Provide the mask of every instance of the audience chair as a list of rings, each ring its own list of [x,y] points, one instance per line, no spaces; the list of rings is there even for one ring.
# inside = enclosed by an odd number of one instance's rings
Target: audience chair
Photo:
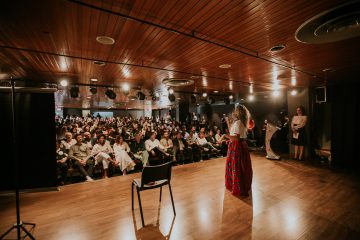
[[[171,198],[172,205],[174,214],[176,216],[175,208],[173,198],[170,182],[171,178],[172,162],[169,162],[164,164],[155,166],[145,166],[143,169],[141,179],[134,179],[132,183],[132,210],[134,210],[134,186],[136,188],[141,216],[142,224],[143,228],[145,226],[140,195],[140,192],[143,191],[156,188],[160,188],[160,197],[159,202],[161,202],[162,192],[162,186],[168,185]]]

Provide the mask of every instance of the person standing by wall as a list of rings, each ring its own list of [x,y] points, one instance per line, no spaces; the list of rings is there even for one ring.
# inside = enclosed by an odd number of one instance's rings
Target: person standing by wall
[[[294,146],[294,160],[298,159],[299,160],[303,160],[304,156],[304,148],[306,144],[306,135],[305,128],[307,121],[307,117],[305,114],[305,110],[303,106],[299,106],[296,110],[296,114],[292,119],[291,125],[292,135],[291,144],[295,145]]]

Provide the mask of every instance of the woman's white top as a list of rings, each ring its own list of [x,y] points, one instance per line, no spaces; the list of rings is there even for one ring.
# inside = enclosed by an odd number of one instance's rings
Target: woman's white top
[[[292,128],[297,130],[305,126],[307,121],[307,116],[301,116],[295,115],[292,120],[291,126]]]
[[[234,121],[230,128],[230,136],[234,136],[239,135],[240,138],[246,138],[247,136],[247,129],[241,121],[242,120],[238,120]]]

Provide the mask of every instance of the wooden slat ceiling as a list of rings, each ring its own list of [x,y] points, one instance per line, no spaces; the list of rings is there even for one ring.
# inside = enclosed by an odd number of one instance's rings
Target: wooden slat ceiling
[[[133,87],[145,90],[159,90],[163,79],[171,77],[180,78],[189,78],[194,75],[199,75],[193,86],[175,89],[184,92],[210,92],[218,90],[225,94],[233,93],[237,96],[247,95],[249,83],[254,83],[254,92],[271,90],[274,78],[279,78],[281,87],[290,87],[291,78],[296,78],[298,87],[323,84],[325,79],[331,82],[358,76],[360,44],[358,38],[333,43],[313,45],[296,42],[294,35],[296,30],[303,22],[320,13],[345,2],[337,0],[329,1],[287,0],[259,1],[246,0],[238,1],[170,0],[166,1],[148,0],[144,1],[98,0],[38,0],[36,1],[8,1],[2,4],[0,12],[0,79],[19,78],[42,82],[51,82],[58,83],[60,79],[66,78],[73,84],[88,84],[93,76],[99,80],[96,84],[104,86],[119,86],[126,81]],[[74,102],[70,97],[63,97],[61,105],[68,106],[82,107],[90,104],[84,99]],[[116,40],[115,45],[102,45],[95,40],[97,36],[110,36]],[[269,49],[278,44],[283,44],[287,47],[278,53],[270,53]],[[99,102],[107,102],[101,91],[97,104],[91,102],[90,106],[99,106]],[[93,65],[94,60],[107,62],[105,66]],[[331,67],[334,71],[326,75],[321,71]],[[222,64],[231,64],[231,68],[227,69],[218,68]],[[83,88],[81,96],[86,96],[87,89]],[[125,102],[121,97],[115,102]]]

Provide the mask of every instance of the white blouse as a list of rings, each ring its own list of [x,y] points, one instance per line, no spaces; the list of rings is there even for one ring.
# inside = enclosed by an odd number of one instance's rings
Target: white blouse
[[[231,125],[230,130],[230,136],[234,136],[239,135],[240,138],[246,138],[247,136],[247,129],[244,125],[240,120],[237,120]]]
[[[307,116],[301,116],[295,115],[292,120],[291,126],[292,128],[297,130],[305,126],[307,121]]]

